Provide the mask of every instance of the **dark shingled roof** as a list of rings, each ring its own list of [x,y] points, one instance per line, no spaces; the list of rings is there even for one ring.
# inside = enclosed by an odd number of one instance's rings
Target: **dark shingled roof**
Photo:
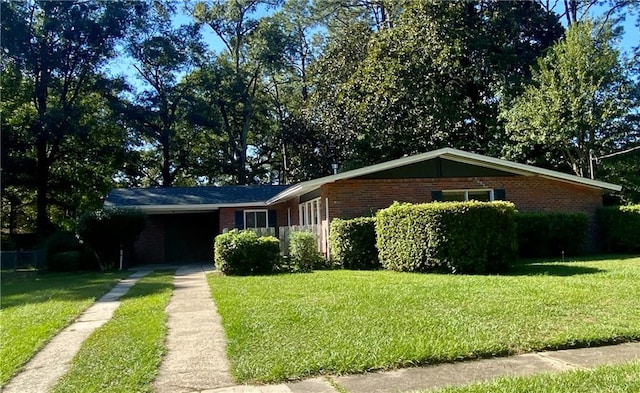
[[[233,204],[265,202],[289,186],[261,185],[249,185],[247,186],[210,186],[188,187],[144,188],[115,189],[110,192],[105,201],[105,207],[155,206],[170,205],[202,205]]]

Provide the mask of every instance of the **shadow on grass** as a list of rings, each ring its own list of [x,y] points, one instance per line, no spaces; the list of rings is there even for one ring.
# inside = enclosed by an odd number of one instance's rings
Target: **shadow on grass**
[[[534,263],[532,264],[519,264],[512,267],[506,275],[511,276],[528,276],[543,275],[563,277],[601,273],[606,272],[606,270],[590,267],[573,265],[569,263],[561,264]]]
[[[170,291],[174,289],[173,282],[161,282],[145,281],[136,283],[120,300],[122,300],[153,295],[161,292]]]
[[[536,275],[544,275],[565,277],[567,276],[593,274],[602,273],[608,271],[594,266],[581,266],[573,263],[580,262],[609,262],[614,260],[618,260],[622,261],[632,259],[637,259],[639,255],[621,254],[607,254],[605,255],[592,255],[573,257],[567,257],[563,260],[560,258],[540,258],[522,259],[512,265],[508,273],[504,274],[511,276]]]
[[[117,272],[84,272],[70,273],[48,272],[30,272],[26,274],[17,271],[15,274],[3,274],[1,282],[2,288],[2,297],[1,308],[4,309],[31,304],[45,303],[49,301],[78,301],[89,298],[97,299],[114,287],[120,279],[127,277],[131,273]]]

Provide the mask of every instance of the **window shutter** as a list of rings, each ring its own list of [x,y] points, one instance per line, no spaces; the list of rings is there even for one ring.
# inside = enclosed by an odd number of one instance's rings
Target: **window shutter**
[[[432,191],[431,194],[431,200],[432,202],[437,201],[442,201],[442,191]]]
[[[244,211],[240,210],[236,210],[235,213],[235,228],[238,229],[244,229]]]
[[[268,213],[268,226],[271,227],[276,228],[277,226],[277,210],[269,210]]]
[[[494,200],[506,200],[506,194],[505,189],[494,189]]]

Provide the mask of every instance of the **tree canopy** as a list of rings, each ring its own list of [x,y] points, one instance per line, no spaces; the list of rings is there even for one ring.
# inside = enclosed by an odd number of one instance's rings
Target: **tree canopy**
[[[543,0],[520,1],[474,0],[459,2],[412,0],[207,0],[187,2],[171,0],[150,2],[1,0],[1,43],[2,221],[5,232],[36,231],[43,236],[55,228],[69,228],[84,211],[98,208],[107,192],[115,186],[164,186],[214,184],[291,183],[330,174],[334,162],[344,170],[445,146],[450,146],[589,176],[589,159],[597,157],[596,176],[625,186],[624,202],[640,199],[637,152],[629,150],[640,145],[638,46],[622,55],[618,40],[622,18],[640,22],[638,3],[620,0],[596,8],[593,0],[565,1],[560,7]]]

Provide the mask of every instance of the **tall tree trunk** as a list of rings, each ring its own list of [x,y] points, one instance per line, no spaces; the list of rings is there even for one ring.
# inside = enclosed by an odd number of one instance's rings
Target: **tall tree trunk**
[[[48,200],[48,189],[49,173],[50,169],[47,154],[47,146],[46,139],[41,135],[40,135],[36,144],[37,154],[37,189],[36,210],[37,214],[36,223],[37,238],[42,239],[48,235],[50,228],[50,223],[47,210]]]
[[[162,168],[161,172],[162,176],[162,187],[171,187],[174,179],[171,170],[170,142],[169,134],[168,130],[163,130],[161,138],[162,152]]]

